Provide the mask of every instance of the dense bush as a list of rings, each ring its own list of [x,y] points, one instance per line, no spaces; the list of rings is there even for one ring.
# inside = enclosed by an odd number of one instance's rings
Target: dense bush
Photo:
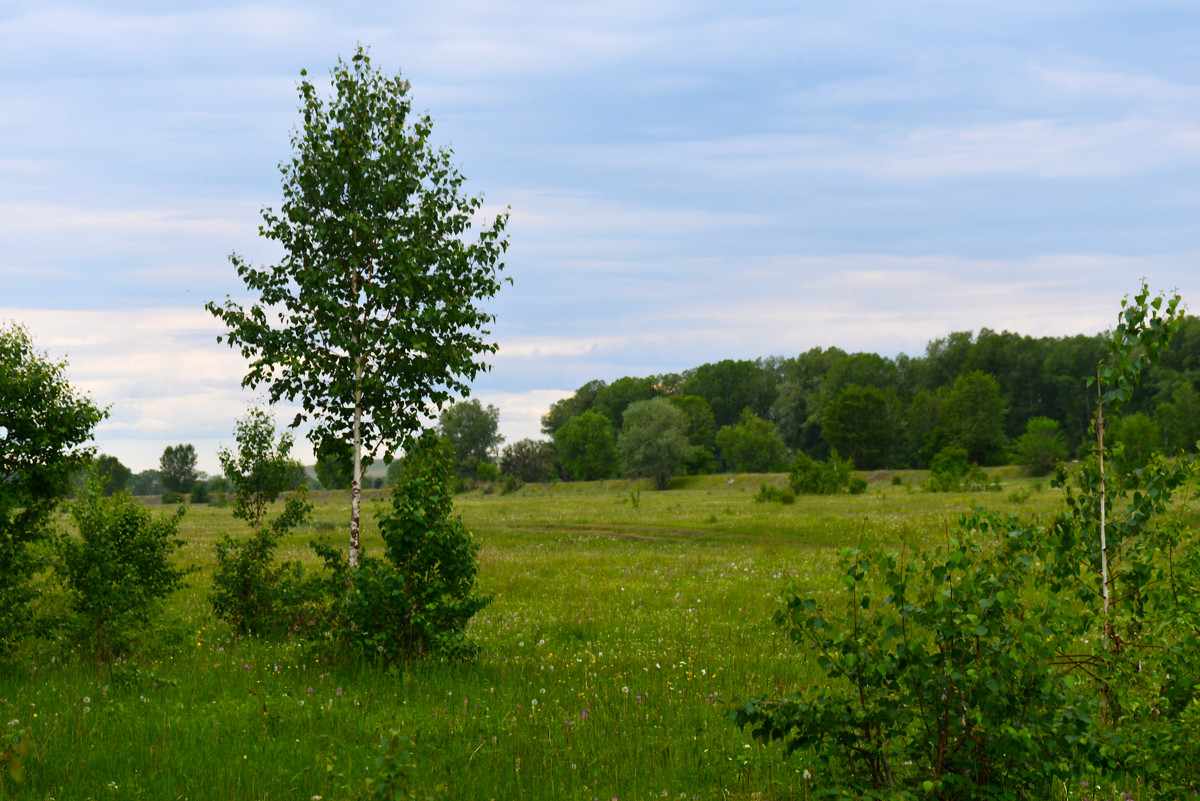
[[[791,588],[775,619],[793,641],[813,650],[826,679],[819,686],[779,699],[752,699],[731,711],[730,718],[762,740],[784,740],[789,750],[806,749],[826,766],[825,798],[1037,799],[1052,781],[1072,776],[1076,765],[1101,759],[1091,720],[1097,706],[1055,662],[1060,649],[1079,634],[1068,605],[1052,595],[1043,602],[1044,564],[1033,557],[1044,547],[1046,532],[997,515],[979,512],[963,517],[948,544],[902,562],[895,554],[845,549],[840,560],[845,596],[808,596]]]
[[[352,574],[341,553],[323,545],[317,548],[332,573],[328,586],[334,595],[335,632],[362,654],[377,656],[389,662],[434,652],[463,653],[471,650],[464,631],[469,619],[491,600],[475,593],[479,546],[453,511],[453,458],[448,444],[429,430],[405,453],[399,482],[393,487],[391,510],[378,515],[387,560],[365,556]]]
[[[108,414],[72,388],[65,376],[65,363],[53,362],[45,354],[37,352],[26,329],[14,324],[0,324],[0,657],[4,656],[29,630],[32,620],[30,603],[35,594],[32,579],[39,565],[29,550],[34,543],[45,538],[52,515],[71,484],[73,477],[91,461],[92,449],[86,445],[95,426]]]
[[[792,490],[797,494],[832,494],[847,490],[855,495],[866,489],[866,480],[851,474],[854,468],[852,461],[841,459],[835,450],[827,461],[815,460],[802,451],[797,451],[790,468],[789,479]]]
[[[63,534],[56,539],[57,568],[68,591],[69,614],[68,627],[74,641],[94,653],[98,662],[110,664],[126,652],[139,628],[148,623],[155,604],[180,586],[185,572],[171,564],[171,555],[183,543],[178,538],[178,527],[186,508],[180,507],[172,515],[156,516],[124,492],[104,497],[102,481],[93,474],[86,482],[82,497],[71,509],[79,532],[78,540]]]

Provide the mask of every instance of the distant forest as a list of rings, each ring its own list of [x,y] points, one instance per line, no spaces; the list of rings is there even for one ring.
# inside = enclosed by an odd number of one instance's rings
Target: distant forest
[[[781,469],[797,450],[822,460],[835,451],[862,470],[928,467],[932,458],[948,445],[966,450],[971,461],[986,466],[1010,462],[1012,446],[1031,425],[1044,431],[1054,421],[1069,454],[1085,444],[1096,401],[1096,387],[1087,383],[1108,354],[1106,334],[1038,338],[984,329],[977,334],[957,332],[928,344],[923,355],[890,358],[871,353],[848,353],[838,348],[815,348],[797,356],[708,363],[680,373],[588,382],[572,396],[556,402],[542,419],[542,432],[553,440],[568,478],[602,478],[617,471],[616,459],[590,460],[570,457],[608,449],[621,432],[624,410],[635,402],[664,396],[684,412],[693,455],[685,468],[690,473]],[[1200,435],[1200,319],[1188,316],[1159,362],[1143,374],[1135,397],[1107,434],[1140,450],[1194,449]]]

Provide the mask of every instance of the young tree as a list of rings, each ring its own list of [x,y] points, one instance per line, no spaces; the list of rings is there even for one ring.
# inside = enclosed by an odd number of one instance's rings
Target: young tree
[[[290,457],[294,438],[284,433],[277,440],[273,417],[264,409],[252,408],[236,427],[237,453],[223,448],[217,453],[221,466],[235,493],[234,516],[246,522],[251,530],[251,538],[240,541],[226,535],[216,543],[217,564],[213,577],[213,591],[210,599],[215,613],[243,631],[267,632],[284,622],[281,618],[291,610],[288,601],[300,583],[301,569],[297,563],[273,564],[273,554],[280,538],[306,520],[312,510],[304,486],[288,498],[281,512],[268,522],[267,513],[270,505],[293,484],[297,462]]]
[[[1057,421],[1044,417],[1034,417],[1028,421],[1024,432],[1014,443],[1011,456],[1014,462],[1023,466],[1028,475],[1041,476],[1051,473],[1057,464],[1066,458],[1067,452],[1064,438]]]
[[[453,654],[471,651],[464,629],[471,618],[491,600],[476,592],[479,545],[453,510],[453,462],[448,442],[428,430],[412,442],[401,464],[399,480],[392,489],[391,510],[379,513],[379,526],[386,560],[366,557],[350,593],[336,595],[334,614],[346,622],[340,627],[347,640],[367,655],[393,661],[439,651]],[[336,591],[346,568],[339,552],[318,545],[317,549],[334,573],[332,583]]]
[[[669,479],[679,472],[680,467],[690,456],[693,449],[687,438],[687,420],[683,412],[664,397],[633,402],[624,411],[624,424],[618,442],[625,474],[632,477],[651,477],[659,490],[665,490]]]
[[[196,456],[194,446],[190,444],[181,444],[176,446],[169,446],[165,448],[160,460],[159,478],[166,489],[178,493],[188,493],[198,478],[196,466]]]
[[[74,476],[91,461],[93,449],[87,444],[95,427],[108,412],[95,406],[91,399],[76,392],[65,378],[66,363],[51,361],[46,354],[36,351],[28,331],[17,324],[0,324],[0,654],[16,642],[29,622],[27,603],[33,593],[28,580],[35,570],[27,546],[45,535],[47,523]]]
[[[474,477],[480,463],[493,463],[498,449],[505,438],[498,433],[499,409],[493,405],[483,406],[476,398],[454,404],[446,408],[439,419],[438,429],[440,434],[449,441],[453,449],[456,472],[459,477]]]
[[[422,414],[468,392],[468,382],[487,367],[479,355],[496,351],[486,327],[495,319],[482,305],[500,289],[506,215],[499,215],[472,239],[472,223],[483,207],[482,197],[463,195],[463,177],[453,165],[453,152],[431,143],[432,123],[428,115],[410,116],[409,82],[375,71],[362,46],[348,63],[339,60],[331,72],[333,97],[324,101],[311,81],[300,82],[303,124],[292,136],[293,157],[282,165],[284,198],[281,210],[264,209],[261,234],[283,246],[282,262],[258,269],[234,254],[230,260],[258,301],[247,308],[228,298],[223,305],[209,302],[206,308],[229,327],[228,342],[251,361],[243,386],[269,385],[269,401],[298,400],[303,407],[291,424],[313,421],[315,441],[340,440],[353,443],[349,565],[358,564],[362,458],[382,448],[387,459],[419,428]]]

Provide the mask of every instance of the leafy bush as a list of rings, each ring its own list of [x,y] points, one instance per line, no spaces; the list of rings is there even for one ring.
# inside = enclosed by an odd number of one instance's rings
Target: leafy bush
[[[99,663],[110,664],[126,652],[138,627],[146,624],[156,603],[179,587],[186,572],[172,565],[169,558],[182,542],[177,538],[179,525],[186,508],[178,508],[173,515],[154,517],[145,507],[123,492],[105,498],[101,482],[94,474],[86,481],[82,498],[71,509],[79,531],[79,540],[63,534],[55,540],[58,562],[56,566],[67,587],[72,618],[69,622],[74,641],[93,651]]]
[[[300,563],[290,562],[274,565],[273,554],[279,539],[307,519],[313,510],[303,486],[287,499],[281,513],[268,523],[266,510],[294,481],[296,463],[289,456],[294,440],[286,433],[276,440],[273,422],[268,412],[253,408],[237,425],[235,436],[238,446],[237,454],[222,448],[218,455],[224,472],[235,492],[234,516],[250,525],[252,537],[241,542],[227,535],[216,543],[216,564],[210,601],[215,614],[243,632],[273,633],[287,626],[294,630],[307,623],[306,611],[319,597],[320,587],[305,578]]]
[[[16,324],[0,323],[0,658],[10,651],[30,629],[33,618],[29,606],[35,594],[33,579],[39,563],[30,553],[30,546],[46,537],[50,519],[77,472],[90,463],[93,449],[86,445],[96,424],[107,416],[107,411],[99,409],[85,396],[76,393],[65,377],[65,363],[52,362],[46,354],[37,352],[27,330]]]
[[[167,490],[162,493],[161,498],[161,503],[165,505],[178,504],[184,503],[185,496],[181,493],[173,490]]]
[[[499,467],[493,463],[485,461],[481,461],[476,465],[475,474],[475,478],[481,482],[495,482],[500,480],[501,473]]]
[[[827,462],[812,459],[802,451],[797,452],[791,464],[789,478],[790,484],[795,494],[832,494],[850,488],[853,463],[849,460],[844,460],[839,457],[836,451],[832,452]],[[861,488],[865,489],[865,479]]]
[[[795,501],[795,495],[793,491],[789,489],[781,489],[771,484],[766,483],[762,483],[758,492],[755,496],[755,502],[776,502],[786,505],[792,505]]]
[[[332,573],[329,586],[338,599],[334,605],[337,632],[362,653],[376,655],[389,662],[433,652],[464,653],[471,650],[463,632],[470,618],[491,600],[474,593],[479,547],[465,528],[460,517],[453,516],[453,460],[449,445],[429,430],[416,441],[403,460],[400,479],[392,491],[392,509],[379,515],[380,532],[385,544],[386,560],[364,557],[352,575],[341,553],[327,546],[316,546]]]
[[[1074,618],[1054,594],[1042,602],[1043,563],[1037,559],[1046,532],[982,510],[960,519],[957,534],[943,547],[919,554],[905,565],[896,555],[847,548],[841,555],[844,601],[790,590],[774,619],[793,641],[813,649],[826,680],[783,699],[751,699],[730,712],[730,719],[763,741],[784,740],[789,751],[808,749],[826,766],[829,798],[873,798],[1004,799],[1039,798],[1052,781],[1072,777],[1075,766],[1099,758],[1090,716],[1096,705],[1054,661],[1060,644],[1075,642]]]
[[[1027,474],[1033,476],[1045,476],[1052,472],[1057,464],[1065,459],[1067,455],[1066,443],[1057,421],[1044,417],[1034,417],[1028,421],[1024,432],[1013,445],[1010,457],[1014,463],[1021,465]]]
[[[189,501],[194,504],[204,504],[210,502],[210,495],[209,488],[206,482],[202,481],[198,481],[193,484],[189,494]]]
[[[935,455],[931,463],[931,475],[926,486],[928,490],[936,492],[947,492],[958,491],[962,489],[969,470],[967,449],[952,445],[945,447]]]

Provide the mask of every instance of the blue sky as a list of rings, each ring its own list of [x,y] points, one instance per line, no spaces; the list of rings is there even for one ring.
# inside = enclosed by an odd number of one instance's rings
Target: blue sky
[[[929,339],[983,327],[1040,336],[1091,333],[1108,328],[1122,298],[1146,278],[1154,289],[1178,289],[1194,307],[1200,284],[1200,6],[1194,2],[853,2],[849,3],[499,2],[193,3],[16,1],[0,6],[0,316],[27,324],[40,348],[70,361],[69,376],[112,413],[97,431],[97,445],[137,471],[155,466],[165,445],[192,441],[207,471],[254,395],[241,389],[242,361],[223,344],[203,302],[245,295],[227,258],[232,251],[264,263],[279,255],[256,236],[260,208],[281,202],[278,163],[289,156],[289,134],[298,122],[296,85],[302,68],[318,79],[363,42],[377,68],[409,78],[416,108],[432,113],[437,141],[452,146],[471,192],[483,192],[491,209],[511,208],[506,288],[493,304],[499,353],[473,395],[499,407],[507,440],[538,435],[538,418],[550,403],[589,380],[674,371],[721,359],[795,354],[820,345],[885,353],[920,353]]]

